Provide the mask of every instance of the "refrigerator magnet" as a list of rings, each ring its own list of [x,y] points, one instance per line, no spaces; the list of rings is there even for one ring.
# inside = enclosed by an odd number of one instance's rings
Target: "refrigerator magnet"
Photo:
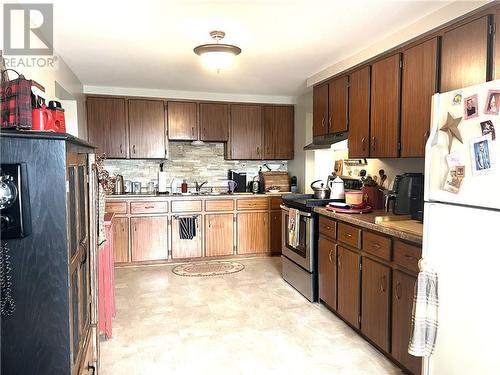
[[[458,91],[454,93],[452,101],[452,105],[461,105],[462,103],[463,92],[462,91]]]
[[[492,151],[491,145],[492,139],[491,134],[476,138],[470,140],[470,147],[472,166],[472,176],[491,174],[495,170],[494,157]]]
[[[494,141],[496,137],[495,133],[495,129],[493,124],[491,120],[487,120],[487,121],[480,122],[482,133],[483,137],[485,135],[491,134],[491,138],[493,142]]]
[[[456,194],[458,194],[460,190],[465,173],[465,166],[455,166],[457,167],[450,168],[446,179],[443,188],[443,190]]]
[[[479,95],[475,94],[464,99],[464,119],[466,120],[478,117],[478,96]]]
[[[500,104],[499,102],[500,98],[500,90],[489,90],[488,93],[486,100],[486,105],[484,111],[485,114],[497,115],[499,114],[499,110]]]

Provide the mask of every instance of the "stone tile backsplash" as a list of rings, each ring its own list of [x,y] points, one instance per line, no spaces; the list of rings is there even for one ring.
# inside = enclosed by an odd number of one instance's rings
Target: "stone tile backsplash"
[[[238,161],[224,160],[224,143],[206,143],[202,146],[193,146],[188,142],[169,142],[169,159],[164,160],[164,169],[168,174],[168,180],[175,178],[188,181],[189,187],[193,187],[195,181],[201,182],[208,181],[207,187],[227,187],[228,169],[240,172],[247,172],[247,182],[258,174],[259,168],[263,164],[267,162],[271,164],[284,164],[279,170],[287,170],[287,161]],[[104,162],[105,169],[109,171],[111,175],[122,174],[125,180],[140,181],[143,186],[152,180],[157,182],[161,160],[139,160],[131,159],[125,160],[111,159]]]

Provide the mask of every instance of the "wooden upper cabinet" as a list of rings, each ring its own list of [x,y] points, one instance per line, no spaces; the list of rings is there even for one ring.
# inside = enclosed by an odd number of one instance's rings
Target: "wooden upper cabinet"
[[[350,76],[349,99],[349,134],[348,138],[349,150],[349,158],[365,158],[369,156],[369,140],[370,118],[370,65],[353,72]]]
[[[391,353],[394,358],[408,369],[414,374],[421,374],[421,365],[422,359],[408,354],[408,344],[410,339],[411,329],[411,320],[413,304],[414,290],[417,278],[397,270],[393,270],[392,305],[392,345]]]
[[[198,139],[198,103],[192,102],[169,101],[167,105],[168,127],[168,138],[171,140],[194,140]]]
[[[229,124],[229,109],[227,104],[209,103],[199,103],[200,119],[200,139],[204,141],[210,141],[225,142],[228,140]]]
[[[97,145],[96,153],[105,153],[108,158],[126,158],[128,154],[126,107],[125,99],[121,98],[97,97],[87,97],[87,114],[88,138],[90,143]]]
[[[362,277],[361,310],[361,329],[363,333],[385,351],[388,352],[390,344],[389,331],[390,292],[390,282],[391,268],[369,258],[363,257]]]
[[[263,138],[264,142],[263,159],[275,159],[282,160],[293,159],[294,155],[294,106],[274,106],[271,105],[263,107]]]
[[[400,72],[401,54],[395,54],[376,62],[372,65],[371,82],[371,122],[370,127],[371,131],[370,152],[370,157],[398,157],[398,147],[400,88]]]
[[[262,106],[258,105],[238,105],[230,105],[230,141],[228,145],[229,149],[229,159],[257,160],[262,159]]]
[[[337,313],[341,316],[353,326],[359,328],[359,314],[360,310],[359,306],[360,286],[360,272],[359,268],[360,262],[360,255],[357,253],[340,246],[337,247],[338,252],[337,269],[338,274],[337,305]]]
[[[488,78],[488,56],[490,24],[490,16],[484,16],[480,18],[453,29],[444,33],[442,38],[441,53],[441,57],[440,92],[445,92],[481,83],[486,82]]]
[[[328,116],[329,133],[347,132],[348,128],[348,90],[349,80],[348,75],[335,79],[329,83],[328,107],[329,117]]]
[[[437,82],[437,51],[438,43],[437,38],[435,38],[404,51],[403,58],[403,64],[401,118],[401,157],[423,157],[425,152],[425,143],[429,135],[430,130],[431,112],[431,103],[432,95],[436,92]]]
[[[130,157],[142,159],[149,158],[166,158],[166,152],[165,109],[163,101],[147,100],[140,100],[132,99],[128,101],[129,128],[130,134]]]
[[[323,85],[314,87],[313,92],[313,136],[324,135],[328,134],[329,129],[328,126],[328,103],[329,99],[328,94],[328,84]]]

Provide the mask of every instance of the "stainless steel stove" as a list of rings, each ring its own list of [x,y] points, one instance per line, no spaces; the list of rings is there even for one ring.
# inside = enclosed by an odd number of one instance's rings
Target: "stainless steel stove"
[[[315,199],[312,194],[286,194],[282,196],[283,203],[282,207],[282,275],[285,281],[286,281],[312,302],[318,302],[318,272],[317,239],[318,230],[317,215],[312,209],[316,206],[324,206],[335,199]],[[299,232],[299,246],[293,246],[289,243],[288,236],[288,220],[290,208],[294,208],[299,210],[299,220],[298,224]]]

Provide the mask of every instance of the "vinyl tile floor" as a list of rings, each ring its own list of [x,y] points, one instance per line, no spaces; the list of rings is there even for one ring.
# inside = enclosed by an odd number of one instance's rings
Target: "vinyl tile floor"
[[[325,307],[320,304],[309,302],[283,280],[280,275],[281,261],[279,257],[235,260],[245,265],[245,269],[238,273],[212,277],[182,277],[172,273],[172,265],[116,269],[116,316],[113,321],[113,338],[100,342],[101,375],[224,374],[296,374],[304,375],[327,374],[365,375],[382,374],[401,374],[400,370]]]

